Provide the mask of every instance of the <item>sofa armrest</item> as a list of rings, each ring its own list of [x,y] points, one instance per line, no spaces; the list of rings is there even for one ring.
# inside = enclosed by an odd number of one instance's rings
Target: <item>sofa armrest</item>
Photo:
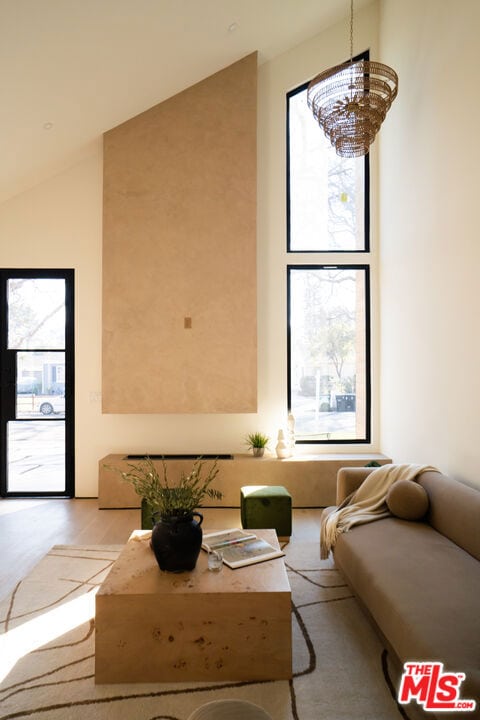
[[[375,468],[373,467],[349,467],[347,468],[341,468],[337,474],[336,499],[337,506],[341,504],[350,494],[357,490],[365,479]]]

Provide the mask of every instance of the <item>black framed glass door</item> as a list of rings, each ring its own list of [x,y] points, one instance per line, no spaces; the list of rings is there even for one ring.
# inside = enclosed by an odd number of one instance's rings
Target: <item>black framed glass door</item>
[[[74,270],[0,270],[0,445],[1,449],[0,492],[2,496],[57,496],[73,497],[74,491]]]

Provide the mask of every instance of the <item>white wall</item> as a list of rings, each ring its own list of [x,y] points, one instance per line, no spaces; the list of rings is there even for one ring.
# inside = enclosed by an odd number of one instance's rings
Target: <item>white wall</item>
[[[243,438],[248,431],[261,430],[271,435],[274,448],[277,429],[286,423],[286,327],[285,132],[285,93],[309,79],[321,70],[349,57],[348,23],[344,22],[259,68],[258,253],[259,302],[258,322],[259,345],[258,414],[246,415],[101,415],[101,385],[102,152],[100,139],[94,143],[80,163],[66,172],[0,205],[0,266],[5,267],[36,268],[47,267],[74,268],[76,273],[76,487],[78,496],[97,495],[98,460],[109,453],[126,452],[239,452],[244,450]],[[354,53],[370,47],[375,51],[377,35],[377,4],[373,3],[356,16]],[[333,448],[323,446],[320,451],[331,452]],[[291,262],[300,261],[293,255]]]
[[[478,328],[480,297],[478,290],[480,260],[478,172],[480,167],[478,68],[478,31],[480,27],[480,2],[471,0],[381,0],[381,60],[395,68],[399,75],[399,94],[382,128],[380,141],[381,333],[381,447],[398,462],[429,463],[469,484],[480,486],[478,451],[480,432],[480,342]]]

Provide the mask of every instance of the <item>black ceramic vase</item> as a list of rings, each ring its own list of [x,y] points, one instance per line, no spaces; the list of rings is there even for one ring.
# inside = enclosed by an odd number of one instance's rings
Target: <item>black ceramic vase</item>
[[[194,569],[196,564],[201,547],[203,534],[201,527],[203,516],[196,511],[187,516],[162,518],[154,525],[152,532],[151,545],[160,569],[165,571],[174,572],[190,571]]]

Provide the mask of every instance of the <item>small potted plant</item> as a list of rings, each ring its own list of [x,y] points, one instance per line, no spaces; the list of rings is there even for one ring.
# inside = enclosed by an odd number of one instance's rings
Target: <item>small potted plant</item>
[[[255,432],[249,433],[246,437],[246,443],[248,448],[251,448],[255,457],[262,457],[267,446],[269,441],[269,437],[261,432]]]
[[[151,544],[158,563],[161,569],[176,572],[194,569],[200,551],[203,535],[201,527],[203,517],[197,510],[206,498],[221,499],[223,494],[210,486],[219,472],[216,459],[203,477],[205,461],[200,457],[195,460],[191,471],[187,476],[182,470],[180,480],[177,484],[169,484],[166,461],[162,458],[162,472],[160,476],[155,463],[147,456],[137,464],[128,463],[128,470],[123,471],[119,468],[109,468],[120,473],[123,480],[130,483],[136,492],[142,499],[142,517],[149,514],[154,521]]]

